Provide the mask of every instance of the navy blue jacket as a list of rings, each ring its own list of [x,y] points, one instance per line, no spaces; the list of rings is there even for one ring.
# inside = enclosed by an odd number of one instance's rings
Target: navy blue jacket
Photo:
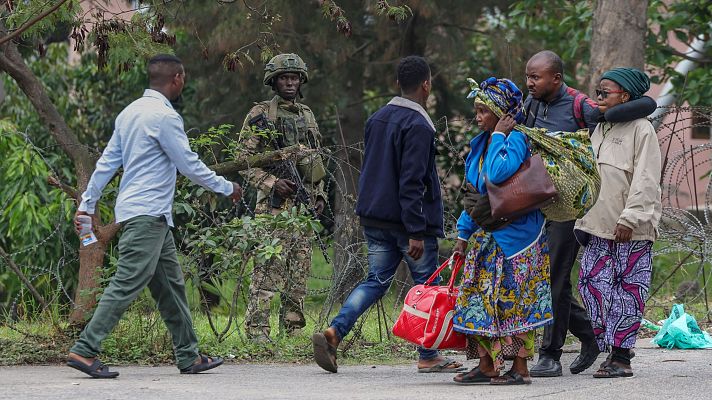
[[[386,105],[371,116],[366,123],[365,134],[365,150],[363,164],[359,182],[359,194],[356,206],[356,213],[360,218],[362,225],[407,232],[410,238],[422,239],[425,235],[443,237],[443,208],[439,181],[435,164],[435,132],[425,118],[415,110],[394,105]]]

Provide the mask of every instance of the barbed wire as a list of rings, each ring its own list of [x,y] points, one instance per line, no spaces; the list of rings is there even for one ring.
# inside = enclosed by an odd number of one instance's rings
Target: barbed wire
[[[660,240],[655,251],[655,256],[677,256],[679,263],[664,279],[656,281],[648,304],[658,307],[668,307],[676,298],[658,295],[662,287],[682,274],[699,283],[699,289],[690,295],[689,301],[704,301],[708,311],[707,286],[712,279],[712,268],[705,267],[712,253],[711,232],[712,185],[709,178],[712,167],[712,143],[691,142],[688,136],[691,127],[712,129],[709,117],[712,111],[711,107],[668,107],[656,120],[660,120],[659,141],[665,165],[661,180],[663,191],[663,217],[660,228]],[[323,329],[338,309],[341,302],[368,272],[366,243],[361,235],[358,221],[354,213],[356,198],[351,177],[358,177],[363,150],[363,142],[352,145],[331,145],[322,147],[317,152],[328,166],[325,189],[330,196],[325,213],[329,229],[322,232],[330,246],[334,265],[324,265],[319,255],[308,275],[309,281],[305,316],[315,329]],[[230,327],[219,327],[213,311],[203,306],[218,334],[244,336],[245,318],[237,313],[250,302],[249,283],[253,269],[259,267],[257,259],[236,257],[227,243],[216,243],[216,248],[224,247],[220,252],[191,244],[201,239],[195,236],[199,228],[213,230],[218,236],[228,238],[234,233],[228,222],[246,215],[255,216],[255,206],[245,197],[237,207],[206,208],[199,198],[188,195],[188,202],[196,213],[175,229],[177,243],[187,278],[197,287],[217,289],[220,307],[212,310],[233,316]],[[33,283],[42,285],[44,293],[53,304],[60,304],[68,309],[73,307],[76,273],[79,259],[78,242],[67,218],[75,210],[66,208],[67,201],[61,201],[49,231],[36,242],[8,249],[8,254]],[[442,118],[436,120],[438,154],[437,163],[445,207],[446,230],[452,235],[460,206],[461,195],[460,190],[462,170],[474,124],[471,118]],[[407,268],[401,267],[385,299],[360,319],[350,340],[352,344],[362,336],[364,323],[369,318],[377,318],[380,338],[389,337],[390,325],[400,311],[400,302],[412,283]],[[5,133],[1,135],[18,135],[31,152],[34,161],[41,161],[51,175],[61,179],[63,175],[48,155],[57,150],[57,145],[37,146],[26,132]],[[45,266],[32,261],[32,254],[48,244],[56,244],[59,252],[56,261]],[[9,300],[15,319],[30,318],[22,314],[22,301],[27,295],[22,287]],[[0,209],[0,221],[7,216],[3,213],[13,199],[5,200]],[[300,236],[314,245],[314,234]],[[288,295],[283,288],[274,288],[281,297]],[[195,305],[205,304],[203,299],[195,300],[195,292],[192,296]],[[109,246],[107,256],[116,253],[115,246]],[[0,259],[0,268],[7,268],[7,260]],[[110,258],[103,264],[113,267],[114,260]],[[86,146],[86,151],[97,155],[97,150]],[[264,239],[279,235],[267,232]],[[112,197],[108,195],[105,204],[111,204]],[[693,273],[681,272],[693,268]]]

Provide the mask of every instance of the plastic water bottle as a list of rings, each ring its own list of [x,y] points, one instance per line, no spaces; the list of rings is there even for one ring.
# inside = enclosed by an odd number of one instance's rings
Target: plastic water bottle
[[[658,331],[663,327],[652,322],[644,318],[641,321],[641,325],[653,331]]]
[[[80,241],[82,244],[82,246],[88,246],[98,241],[92,229],[92,218],[87,215],[80,215],[76,217],[81,224],[81,229],[79,235]]]

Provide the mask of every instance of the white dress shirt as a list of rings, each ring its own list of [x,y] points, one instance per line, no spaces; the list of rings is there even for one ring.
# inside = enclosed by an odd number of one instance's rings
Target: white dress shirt
[[[172,205],[175,191],[176,170],[195,183],[215,192],[228,196],[233,192],[232,183],[208,168],[190,148],[182,118],[174,109],[168,99],[158,91],[146,89],[142,97],[129,104],[116,118],[114,132],[96,166],[78,209],[93,215],[97,203],[107,183],[112,179],[119,167],[124,166],[115,208],[116,222],[122,222],[139,215],[164,216],[169,226],[173,226],[172,214]]]

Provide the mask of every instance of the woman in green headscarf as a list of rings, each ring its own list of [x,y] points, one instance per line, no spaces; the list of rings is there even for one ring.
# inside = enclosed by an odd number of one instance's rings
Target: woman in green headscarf
[[[578,288],[591,320],[600,351],[611,351],[610,355],[595,374],[594,378],[613,378],[633,376],[630,349],[634,347],[650,285],[652,266],[652,246],[657,237],[657,228],[661,215],[661,191],[659,183],[661,174],[661,154],[655,130],[647,119],[641,118],[629,122],[613,123],[605,122],[598,124],[591,138],[601,183],[598,199],[589,212],[575,223],[575,235],[584,248],[581,264]],[[599,109],[602,113],[642,96],[650,87],[650,81],[643,72],[630,68],[616,68],[602,74],[597,95]]]

